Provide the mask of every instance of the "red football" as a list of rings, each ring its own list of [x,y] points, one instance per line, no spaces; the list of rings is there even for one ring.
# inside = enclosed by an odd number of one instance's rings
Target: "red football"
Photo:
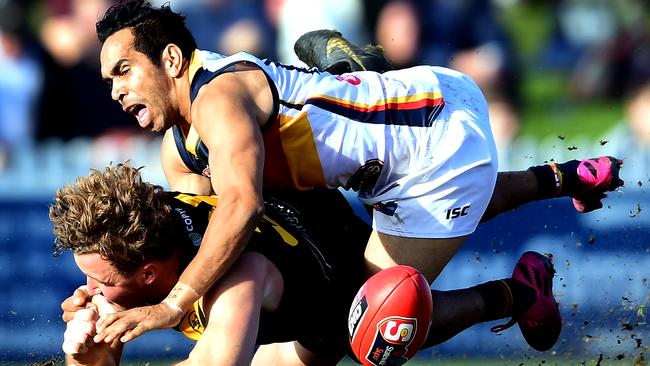
[[[415,355],[424,342],[430,328],[432,311],[432,299],[429,285],[424,276],[414,267],[399,265],[382,270],[367,280],[357,293],[350,309],[348,324],[351,347],[358,360],[365,365],[402,365]]]

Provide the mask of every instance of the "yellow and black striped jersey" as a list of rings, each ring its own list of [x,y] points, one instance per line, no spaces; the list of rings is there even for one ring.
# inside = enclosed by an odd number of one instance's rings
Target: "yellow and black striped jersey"
[[[274,191],[266,190],[265,195],[265,212],[245,250],[260,252],[273,262],[283,276],[284,290],[280,305],[275,312],[262,312],[257,340],[258,344],[298,340],[306,347],[315,351],[321,348],[341,347],[347,343],[346,321],[349,305],[363,280],[363,251],[370,232],[369,227],[355,215],[345,199],[338,190],[314,190],[306,192]],[[183,233],[184,245],[198,246],[214,208],[218,203],[218,196],[199,196],[169,191],[168,202],[177,215],[175,229]],[[187,312],[176,329],[191,339],[198,340],[207,325],[200,300],[194,304],[193,309]]]

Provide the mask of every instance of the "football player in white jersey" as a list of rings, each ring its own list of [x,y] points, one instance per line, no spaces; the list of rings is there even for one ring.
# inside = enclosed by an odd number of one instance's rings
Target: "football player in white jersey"
[[[373,208],[373,231],[364,252],[368,275],[398,263],[414,266],[432,283],[481,219],[539,198],[564,195],[589,204],[581,209],[597,208],[604,192],[621,185],[617,174],[621,161],[608,157],[535,167],[526,171],[497,174],[496,151],[489,124],[485,99],[471,78],[452,70],[430,66],[384,72],[362,71],[340,75],[279,64],[241,53],[230,57],[198,49],[181,16],[166,6],[157,9],[142,0],[113,6],[96,25],[101,44],[101,75],[111,86],[111,95],[127,113],[133,114],[141,127],[163,133],[162,165],[171,189],[201,194],[218,193],[221,201],[210,221],[199,252],[187,266],[167,298],[159,304],[109,315],[99,320],[97,341],[130,340],[148,330],[176,326],[183,313],[225,273],[242,251],[263,213],[262,186],[280,186],[291,189],[342,188],[354,190],[365,204]],[[512,281],[498,281],[478,292],[493,318],[512,311],[512,299],[518,292],[531,294],[531,302],[508,325],[518,322],[525,334],[541,335],[526,337],[531,346],[541,350],[551,348],[559,334],[560,318],[555,300],[542,283],[518,281],[528,275],[514,273]],[[552,281],[553,270],[547,258],[522,257],[522,270],[541,273],[545,283]],[[450,319],[440,319],[440,324],[448,324]]]

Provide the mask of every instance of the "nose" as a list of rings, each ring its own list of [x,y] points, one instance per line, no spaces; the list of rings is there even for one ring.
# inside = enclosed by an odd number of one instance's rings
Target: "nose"
[[[127,93],[125,88],[118,81],[114,81],[112,85],[111,94],[112,99],[120,103],[122,103],[122,101],[126,95]]]
[[[89,277],[87,277],[87,284],[88,292],[91,294],[99,293],[99,283],[95,280]]]

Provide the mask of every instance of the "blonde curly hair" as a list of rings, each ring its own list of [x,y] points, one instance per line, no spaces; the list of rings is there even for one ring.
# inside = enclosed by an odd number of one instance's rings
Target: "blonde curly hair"
[[[59,255],[68,249],[77,254],[97,253],[110,262],[122,274],[129,275],[146,261],[153,259],[167,259],[174,253],[174,247],[171,208],[166,202],[166,194],[163,188],[143,181],[140,172],[140,168],[134,168],[130,161],[116,166],[108,166],[103,172],[92,168],[88,176],[77,177],[75,184],[69,184],[58,190],[49,209],[49,217],[54,225],[53,230],[56,238],[53,247],[55,255]]]

